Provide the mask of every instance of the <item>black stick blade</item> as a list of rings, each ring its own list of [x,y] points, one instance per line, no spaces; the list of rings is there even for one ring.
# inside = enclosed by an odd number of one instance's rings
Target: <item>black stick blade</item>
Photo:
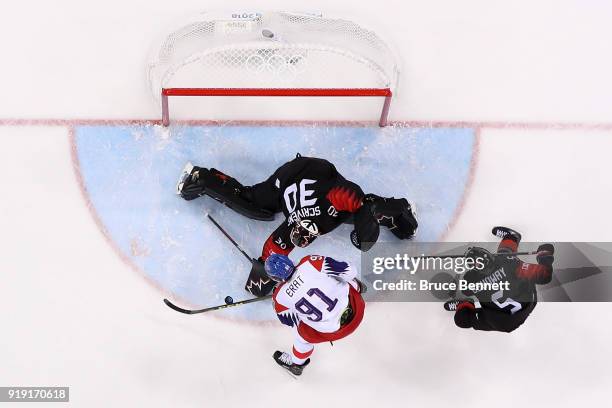
[[[163,299],[165,304],[172,309],[178,312],[186,314],[192,314],[197,313],[197,311],[184,309],[174,304],[167,299]]]

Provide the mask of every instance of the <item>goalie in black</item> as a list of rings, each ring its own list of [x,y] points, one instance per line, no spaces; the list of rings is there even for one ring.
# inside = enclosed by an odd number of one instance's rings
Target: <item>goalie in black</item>
[[[418,226],[414,206],[404,198],[386,198],[371,194],[365,194],[358,185],[344,178],[330,161],[318,158],[304,157],[298,154],[296,158],[279,167],[266,181],[250,186],[245,186],[233,178],[213,168],[208,169],[187,164],[177,186],[177,194],[189,201],[207,194],[241,214],[252,219],[269,221],[274,219],[274,213],[283,212],[286,219],[265,241],[261,255],[253,264],[245,289],[257,296],[264,296],[272,290],[274,284],[265,273],[262,262],[272,253],[287,255],[296,247],[306,247],[319,236],[330,232],[342,223],[351,222],[355,225],[350,237],[351,243],[363,251],[368,251],[378,239],[380,224],[386,227],[401,240],[413,238]]]

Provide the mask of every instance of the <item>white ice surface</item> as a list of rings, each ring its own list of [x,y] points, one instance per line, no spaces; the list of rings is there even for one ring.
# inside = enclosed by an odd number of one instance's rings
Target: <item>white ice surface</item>
[[[161,305],[159,292],[122,263],[102,237],[87,210],[72,171],[67,133],[63,127],[2,127],[0,226],[0,323],[0,385],[71,385],[71,405],[81,407],[134,406],[310,406],[321,403],[372,406],[606,406],[610,382],[610,304],[540,304],[522,329],[511,335],[462,331],[453,326],[438,304],[386,304],[370,308],[362,327],[348,340],[318,347],[305,377],[295,382],[273,365],[269,355],[278,347],[287,347],[290,335],[283,327],[236,324],[216,318],[180,316]],[[347,10],[383,33],[404,57],[404,87],[393,111],[394,119],[609,122],[612,115],[609,44],[611,7],[604,1],[424,2],[381,1],[373,3],[302,1],[292,3],[292,8],[328,10],[341,14]],[[0,74],[3,97],[0,104],[2,118],[109,118],[158,117],[148,98],[141,71],[148,46],[159,25],[175,13],[224,6],[224,2],[109,1],[96,3],[62,0],[54,2],[28,1],[3,5],[3,57]],[[462,216],[448,239],[489,239],[488,230],[493,223],[509,223],[520,229],[526,240],[610,240],[609,208],[612,132],[503,130],[484,130],[473,188]],[[268,1],[265,8],[287,8],[286,2]],[[236,9],[251,3],[235,1]],[[500,191],[493,201],[487,192]]]

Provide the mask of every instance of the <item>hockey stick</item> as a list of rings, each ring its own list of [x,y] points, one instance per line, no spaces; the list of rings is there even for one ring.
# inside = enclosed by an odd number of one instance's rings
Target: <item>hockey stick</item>
[[[188,314],[197,314],[237,306],[241,305],[260,301],[268,299],[272,297],[272,295],[268,295],[266,296],[260,297],[227,304],[216,306],[200,309],[191,310],[182,308],[174,304],[167,299],[164,299],[164,303],[169,307],[174,310],[181,313]]]
[[[538,255],[539,251],[524,251],[526,252],[521,252],[503,253],[505,252],[490,253],[490,255],[497,256],[508,256],[531,255]],[[424,255],[420,256],[410,257],[410,259],[427,258],[466,258],[465,254],[460,255]],[[546,251],[540,251],[542,252],[548,252]]]
[[[178,312],[186,314],[197,314],[241,305],[260,301],[268,299],[272,297],[272,295],[268,295],[262,297],[254,298],[237,302],[233,302],[222,305],[199,309],[184,309],[174,304],[167,299],[163,299],[165,304],[172,309]],[[208,218],[245,257],[252,264],[254,261],[239,245],[210,214],[206,213]]]
[[[239,245],[224,229],[211,215],[207,213],[208,218],[228,239],[247,259],[251,264],[253,262],[253,258],[250,257]]]

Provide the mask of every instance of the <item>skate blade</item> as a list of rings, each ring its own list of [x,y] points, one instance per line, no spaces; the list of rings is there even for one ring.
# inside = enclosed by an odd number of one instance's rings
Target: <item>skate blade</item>
[[[284,373],[285,372],[288,375],[295,380],[298,380],[298,376],[296,376],[287,369],[281,366],[280,367]]]
[[[180,196],[185,181],[186,179],[191,173],[194,167],[192,163],[191,162],[187,162],[182,171],[176,186],[176,194]]]

